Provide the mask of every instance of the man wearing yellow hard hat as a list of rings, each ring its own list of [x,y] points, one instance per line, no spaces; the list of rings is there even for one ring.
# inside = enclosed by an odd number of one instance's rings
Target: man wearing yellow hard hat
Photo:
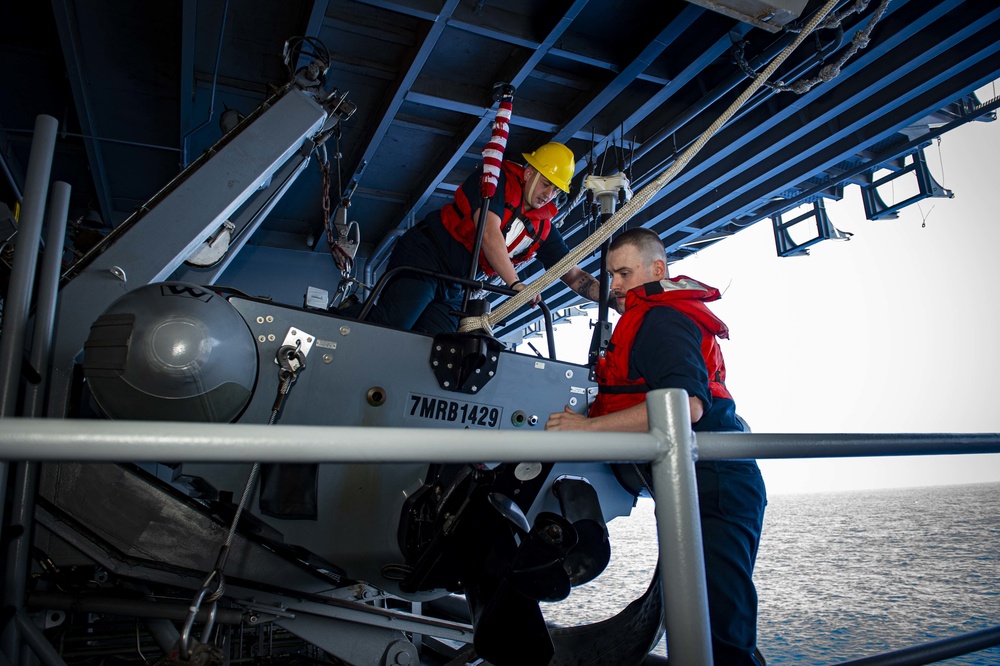
[[[518,278],[517,266],[536,256],[547,269],[561,260],[569,251],[559,231],[551,222],[557,211],[554,201],[559,191],[568,193],[575,170],[575,159],[571,150],[563,144],[551,142],[523,155],[526,164],[522,165],[509,161],[503,161],[495,195],[490,200],[478,263],[479,269],[489,277],[499,276],[509,288],[519,291],[525,287]],[[388,268],[411,266],[449,275],[467,277],[483,200],[480,190],[480,174],[477,169],[456,192],[453,202],[434,212],[401,236],[389,259]],[[451,312],[461,309],[463,290],[457,283],[403,272],[387,285],[369,316],[368,321],[432,334],[457,330],[458,320]],[[596,302],[599,296],[599,281],[575,265],[561,278],[572,290]]]

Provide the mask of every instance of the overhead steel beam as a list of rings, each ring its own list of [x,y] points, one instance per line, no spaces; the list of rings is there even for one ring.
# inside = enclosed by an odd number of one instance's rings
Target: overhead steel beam
[[[889,152],[871,156],[869,161],[858,165],[846,171],[838,172],[827,180],[817,183],[810,188],[800,183],[798,194],[792,199],[769,203],[745,213],[746,221],[756,221],[784,211],[796,206],[812,197],[822,196],[825,191],[835,188],[843,189],[843,184],[847,182],[859,185],[867,185],[871,183],[871,171],[881,165],[897,160],[926,145],[931,141],[964,124],[992,117],[995,121],[995,110],[1000,107],[1000,97],[982,106],[976,115],[957,119],[943,126],[931,129],[925,134],[906,142],[894,146]],[[832,169],[828,169],[823,173],[830,173]],[[861,177],[867,172],[869,177]]]
[[[494,6],[488,16],[488,21],[478,17],[473,9],[463,6],[453,19],[449,22],[449,26],[473,34],[507,44],[534,51],[544,47],[544,43],[537,40],[534,31],[530,30],[530,23],[512,19],[507,21],[497,20],[498,12]],[[577,52],[566,48],[550,48],[547,53],[574,62],[586,64],[598,69],[619,73],[621,69],[618,62],[611,60]],[[632,78],[649,81],[659,84],[665,83],[662,78],[650,75],[644,71],[640,71]]]
[[[355,0],[359,3],[431,22],[436,21],[441,8],[441,3],[434,0]]]
[[[74,0],[51,0],[54,17],[59,36],[75,107],[80,125],[99,208],[105,225],[109,227],[114,225],[113,211],[111,205],[112,199],[99,139],[100,131],[96,123],[88,83],[92,75],[87,69]],[[86,6],[89,11],[102,11],[88,3]]]
[[[198,0],[183,0],[181,11],[181,36],[180,53],[181,57],[180,68],[179,123],[178,146],[182,153],[179,160],[181,164],[187,164],[186,145],[186,140],[192,126],[194,100],[196,95],[195,80],[195,60],[197,9]]]
[[[863,52],[846,66],[840,77],[801,96],[786,93],[775,97],[768,109],[761,106],[743,117],[739,123],[730,123],[712,140],[720,149],[699,155],[667,188],[658,193],[637,217],[643,224],[655,227],[656,222],[676,213],[678,209],[702,194],[711,193],[714,201],[720,187],[727,193],[732,189],[732,173],[739,171],[739,164],[754,164],[831,121],[838,122],[841,115],[902,76],[900,69],[910,71],[936,57],[945,47],[938,45],[915,57],[908,51],[901,64],[880,59],[881,52],[894,53],[894,49],[908,42],[923,28],[947,14],[949,7],[941,4],[911,23],[906,23],[893,34],[881,33],[879,47]],[[673,147],[663,146],[649,154],[647,158],[660,166],[646,177],[636,179],[633,188],[638,190],[675,157]],[[699,127],[688,130],[692,142],[713,119],[700,119]],[[816,106],[833,103],[822,114],[816,112]],[[892,99],[888,108],[874,107],[872,113],[882,113],[893,104]],[[660,201],[667,199],[675,201],[670,207]]]
[[[657,111],[664,108],[665,103],[699,75],[711,63],[730,50],[734,36],[744,34],[749,26],[736,25],[731,31],[719,35],[697,56],[690,60],[689,64],[655,94],[650,97],[621,123],[618,129],[621,134],[628,135]],[[652,142],[658,142],[695,117],[713,101],[730,90],[743,78],[741,77],[726,87],[718,88],[679,117],[672,118],[670,124],[658,131],[649,139],[644,138],[635,144],[637,153],[642,151],[644,146]],[[602,155],[614,145],[616,138],[613,133],[595,142],[592,153],[595,158]],[[581,159],[576,167],[581,169],[585,162]],[[579,226],[571,226],[566,232],[574,230]]]
[[[739,69],[734,69],[733,74],[696,104],[669,122],[655,135],[646,141],[636,150],[636,159],[644,165],[633,183],[633,189],[638,190],[653,179],[675,159],[680,152],[695,141],[716,118],[710,111],[713,104],[719,112],[747,86],[733,89],[747,78]],[[754,135],[775,124],[798,108],[805,107],[876,58],[877,48],[871,48],[848,63],[837,80],[816,87],[804,95],[786,93],[780,95],[764,87],[744,105],[713,140],[713,144],[725,145],[728,151],[726,159],[730,160],[737,147],[721,136],[727,132],[735,134],[734,141],[749,141],[745,131],[734,133],[731,129],[753,110],[779,96],[786,101],[794,100],[794,105],[786,108],[786,116],[774,117],[774,109],[762,110],[764,121],[769,124],[764,127],[754,127]],[[753,63],[762,65],[774,59],[792,40],[784,36],[775,40]],[[693,163],[674,180],[673,188],[696,169]],[[845,29],[845,40],[862,26],[860,22]],[[885,44],[885,33],[879,33],[879,44]],[[667,146],[664,140],[673,135],[676,140]],[[731,91],[731,99],[722,98]],[[790,59],[796,59],[797,54],[793,53]],[[948,11],[943,7],[940,13]]]
[[[713,140],[725,146],[719,154],[693,163],[671,185],[668,192],[638,214],[631,226],[643,225],[657,230],[664,237],[679,234],[672,247],[712,232],[766,202],[770,193],[783,190],[848,158],[862,148],[879,141],[938,108],[946,107],[958,96],[1000,74],[995,55],[997,48],[990,34],[1000,9],[970,18],[967,6],[961,13],[949,14],[956,4],[911,3],[907,8],[918,16],[902,16],[899,22],[916,21],[912,29],[887,30],[880,37],[880,47],[861,53],[838,80],[798,98],[788,96],[780,108],[759,108]],[[911,49],[897,50],[902,44],[929,43],[916,34],[927,27],[940,43],[915,58]],[[554,308],[573,303],[575,296],[556,283],[546,301]],[[834,133],[844,142],[826,152],[822,151],[838,138],[817,142],[817,136],[830,136],[830,122],[842,130]],[[835,104],[828,95],[825,106],[816,109],[816,99],[840,86]],[[766,129],[755,142],[748,139],[744,125]],[[526,316],[511,320],[499,334],[518,329]],[[877,114],[896,108],[893,118],[879,120]],[[688,219],[700,210],[712,211],[707,218]],[[567,238],[571,247],[583,240],[580,234]],[[800,162],[791,174],[784,167]],[[768,136],[790,137],[777,142]],[[679,230],[697,227],[698,233]],[[752,162],[754,170],[740,167]],[[920,93],[934,87],[930,96]],[[911,91],[900,96],[899,89]],[[913,82],[899,80],[908,76]]]
[[[933,108],[941,99],[942,95],[953,95],[954,86],[963,82],[970,87],[987,71],[992,77],[1000,73],[996,63],[987,62],[984,56],[978,67],[949,70],[949,81],[939,83],[938,87],[920,93],[911,99],[912,114],[901,121],[899,116],[884,116],[873,119],[863,119],[850,125],[829,139],[818,142],[817,150],[805,156],[797,166],[804,173],[816,173],[842,160],[844,155],[854,150],[854,141],[863,141],[869,144],[876,143],[899,130],[902,123],[920,118],[926,108]],[[759,163],[764,175],[749,186],[738,186],[738,196],[728,197],[720,203],[719,208],[707,215],[690,219],[692,225],[705,230],[710,230],[727,223],[733,218],[754,207],[771,193],[787,176],[782,173],[781,159],[791,159],[800,147],[794,145],[772,158]],[[1000,54],[1000,45],[989,56]],[[679,218],[685,218],[686,211],[680,211]],[[696,203],[687,210],[698,207]]]
[[[565,142],[574,137],[578,131],[582,129],[641,74],[675,40],[687,31],[702,12],[690,4],[684,6],[681,12],[640,50],[636,56],[621,68],[615,77],[577,111],[551,139],[557,142]],[[613,136],[613,131],[607,133]],[[624,125],[620,128],[624,131]]]
[[[691,165],[674,183],[672,188],[662,191],[640,215],[643,223],[664,235],[675,230],[658,224],[669,218],[683,219],[696,213],[700,198],[711,193],[714,210],[720,210],[730,198],[738,197],[756,184],[772,178],[775,171],[785,170],[789,161],[821,151],[842,137],[858,136],[869,125],[890,116],[893,130],[887,129],[877,138],[855,139],[857,147],[866,147],[915,121],[967,92],[966,88],[983,77],[989,77],[990,66],[964,85],[959,83],[963,74],[989,58],[1000,48],[990,31],[1000,19],[1000,8],[956,31],[918,55],[890,50],[877,62],[855,73],[849,73],[836,87],[837,95],[827,94],[803,106],[790,99],[781,110],[760,109],[746,118],[746,123],[765,130],[752,139],[746,137],[741,125],[731,126],[717,137],[726,147]],[[939,86],[951,93],[920,103],[914,101],[924,92]],[[849,157],[854,152],[844,152],[834,161],[828,161],[809,171],[802,171],[798,180]],[[734,164],[753,163],[755,168],[734,174]],[[919,39],[916,35],[906,34],[898,38]],[[723,188],[726,194],[720,197],[718,188]]]
[[[409,65],[394,85],[392,94],[381,109],[373,114],[378,119],[358,144],[365,147],[360,154],[350,159],[349,163],[356,165],[353,173],[340,196],[346,196],[353,188],[355,183],[360,182],[364,169],[372,159],[384,140],[393,120],[402,105],[406,100],[407,94],[429,58],[445,30],[448,19],[459,4],[459,0],[448,0],[440,9],[439,15],[428,26],[425,34]]]
[[[454,169],[458,162],[470,149],[472,145],[492,122],[495,116],[490,110],[486,110],[477,121],[471,123],[458,134],[459,138],[449,151],[445,151],[446,156],[436,168],[431,170],[416,190],[418,194],[393,227],[398,229],[413,215],[420,210],[435,193],[437,188],[437,183],[444,181]],[[587,0],[574,0],[542,41],[538,49],[528,53],[518,65],[513,68],[514,73],[507,82],[517,88],[530,74],[546,54],[568,29],[587,3]],[[515,96],[515,109],[517,104]]]

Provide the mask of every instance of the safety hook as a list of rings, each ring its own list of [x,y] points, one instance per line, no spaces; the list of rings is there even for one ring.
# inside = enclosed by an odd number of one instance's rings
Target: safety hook
[[[178,643],[181,659],[187,662],[190,658],[190,651],[191,633],[194,622],[207,595],[211,601],[208,610],[208,617],[202,633],[203,639],[207,639],[213,629],[217,611],[217,600],[220,596],[224,587],[223,576],[219,569],[215,569],[208,576],[201,587],[195,595],[188,610]],[[213,591],[211,587],[212,580],[218,575],[218,583]]]
[[[283,378],[286,373],[294,379],[297,375],[305,366],[305,356],[301,350],[301,341],[296,340],[294,347],[291,345],[285,345],[280,348],[277,353],[277,361],[280,369],[278,374]]]

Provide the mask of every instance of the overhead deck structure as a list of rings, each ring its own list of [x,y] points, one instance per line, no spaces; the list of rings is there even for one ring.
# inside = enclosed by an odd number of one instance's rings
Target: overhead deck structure
[[[571,193],[557,219],[571,248],[581,243],[597,223],[580,185],[585,174],[613,177],[622,170],[639,192],[679,158],[824,4],[817,0],[777,0],[770,11],[746,10],[760,3],[559,0],[183,0],[173,4],[71,0],[4,5],[0,13],[8,38],[0,45],[0,516],[6,557],[0,651],[12,662],[60,666],[68,652],[57,654],[26,610],[63,609],[97,628],[96,618],[168,613],[186,618],[183,630],[147,622],[147,632],[165,656],[177,645],[186,662],[193,623],[203,624],[202,636],[221,636],[257,657],[295,654],[360,663],[574,663],[600,644],[605,663],[641,662],[663,626],[671,633],[671,662],[707,664],[711,660],[696,498],[693,493],[695,443],[680,390],[651,396],[651,434],[624,461],[606,461],[604,440],[594,453],[533,447],[531,436],[483,438],[499,448],[475,448],[465,429],[541,431],[541,417],[567,403],[582,412],[596,391],[585,367],[504,350],[490,336],[404,333],[329,312],[305,298],[306,288],[372,284],[400,232],[447,202],[481,158],[499,83],[516,89],[508,153],[514,156],[552,140],[567,143],[579,159]],[[779,255],[804,254],[813,243],[839,236],[822,203],[842,196],[847,184],[859,184],[868,216],[874,221],[922,198],[952,195],[931,177],[921,150],[933,137],[970,120],[993,120],[998,100],[980,100],[972,92],[1000,76],[1000,9],[993,2],[845,0],[678,176],[627,223],[657,230],[673,260],[769,220]],[[549,632],[538,610],[604,571],[610,547],[604,523],[627,514],[643,490],[657,490],[665,603],[656,584],[612,621]],[[997,435],[898,439],[899,453],[997,451]],[[34,278],[37,234],[50,169],[53,195],[48,206],[46,249],[62,245],[63,221],[70,241],[66,253],[45,252],[33,322],[24,306]],[[271,445],[269,433],[301,425],[320,450],[237,451],[241,433]],[[357,230],[357,263],[342,272],[332,257],[331,219]],[[752,434],[715,455],[815,455]],[[97,599],[100,608],[79,606],[62,584],[93,601],[90,577],[140,593],[143,599]],[[420,605],[460,590],[468,602],[458,616],[433,616]],[[98,448],[91,464],[46,451],[61,437]],[[544,293],[548,307],[568,312],[578,297],[559,284]],[[144,597],[185,595],[210,570],[189,611]],[[904,200],[889,200],[878,190],[911,177],[918,193]],[[224,600],[214,634],[215,610],[198,617],[214,578]],[[514,339],[535,313],[515,313],[495,332]],[[860,440],[846,455],[879,452],[877,437]],[[468,462],[469,451],[496,451],[501,463]],[[21,335],[32,329],[31,357],[20,368]],[[104,655],[121,652],[115,635],[97,639]],[[630,631],[633,658],[623,659],[619,627]],[[794,240],[793,226],[816,223],[808,240]],[[997,642],[998,630],[974,637],[977,649]],[[197,451],[209,423],[213,451]],[[650,461],[653,482],[629,461]],[[230,532],[216,558],[214,548],[227,522]],[[77,562],[89,572],[82,583],[72,578]],[[443,446],[409,447],[412,442],[447,440]],[[252,652],[277,635],[285,644]],[[125,448],[102,452],[104,436]]]
[[[0,49],[0,73],[5,93],[0,103],[0,195],[9,206],[20,196],[34,118],[44,112],[61,121],[53,178],[72,184],[70,239],[79,249],[118,225],[223,134],[219,124],[249,113],[289,76],[281,57],[287,39],[297,36],[316,38],[292,53],[293,68],[310,62],[305,53],[329,50],[327,86],[347,93],[359,112],[326,147],[333,167],[331,204],[350,194],[349,218],[360,224],[359,278],[375,278],[397,232],[445,203],[477,163],[493,117],[492,86],[501,81],[516,86],[509,152],[513,156],[549,140],[566,142],[580,160],[573,197],[588,167],[605,174],[628,167],[636,191],[688,147],[746,84],[750,70],[759,70],[794,38],[794,29],[823,3],[808,1],[800,19],[767,29],[690,3],[589,1],[351,0],[270,2],[265,0],[185,0],[179,3],[53,1],[8,4],[1,11],[7,35]],[[803,203],[842,195],[845,183],[871,184],[876,166],[898,169],[913,162],[941,124],[993,117],[969,93],[1000,75],[1000,9],[985,2],[892,0],[863,48],[833,77],[800,94],[763,88],[679,177],[628,224],[656,229],[676,259]],[[261,294],[247,266],[284,266],[281,286],[269,285],[273,296],[302,295],[308,283],[334,291],[338,274],[306,276],[328,253],[316,159],[260,224],[222,281]],[[821,66],[835,62],[870,22],[880,3],[845,0],[835,11],[844,18],[807,41],[780,69],[777,78],[789,85],[817,76]],[[572,248],[589,232],[582,206],[565,206],[562,230]],[[570,305],[579,298],[559,282],[544,295],[554,310]],[[534,312],[512,318],[499,336],[522,329]],[[805,249],[792,242],[783,254]],[[583,268],[597,270],[596,257]],[[364,271],[366,257],[377,259]]]

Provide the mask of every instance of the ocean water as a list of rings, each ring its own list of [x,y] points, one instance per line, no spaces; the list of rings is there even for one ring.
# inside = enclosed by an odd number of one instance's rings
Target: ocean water
[[[833,664],[1000,625],[1000,484],[963,485],[800,495],[780,495],[770,498],[754,577],[759,596],[758,645],[770,664]],[[597,621],[615,614],[647,588],[656,564],[655,520],[652,501],[641,500],[630,518],[609,523],[613,553],[608,569],[594,581],[574,589],[567,600],[542,606],[547,620],[563,626]],[[944,662],[971,666],[1000,665],[999,647]],[[655,651],[665,653],[663,642]]]

